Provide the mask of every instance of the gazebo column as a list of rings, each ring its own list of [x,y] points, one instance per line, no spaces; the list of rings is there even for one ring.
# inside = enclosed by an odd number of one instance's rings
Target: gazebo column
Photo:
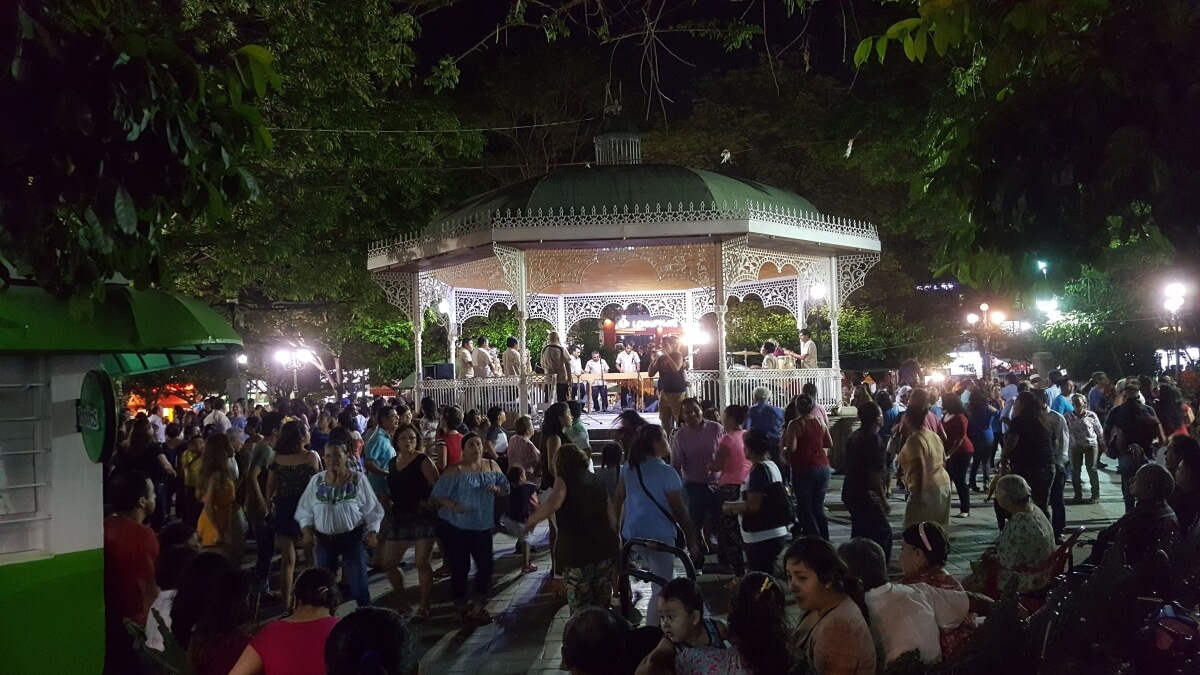
[[[828,259],[829,267],[829,281],[827,295],[829,306],[830,332],[831,368],[836,371],[840,371],[839,336],[838,317],[842,300],[839,285],[839,277],[838,260],[836,256],[832,256]],[[839,395],[841,392],[833,392]]]
[[[413,341],[415,374],[414,375],[414,385],[416,402],[419,402],[423,389],[421,382],[423,378],[422,339],[424,312],[424,301],[420,273],[415,273],[412,286],[412,312],[410,316],[414,334]]]
[[[716,338],[718,377],[720,385],[721,400],[717,402],[718,410],[723,410],[729,403],[731,399],[726,356],[727,347],[726,322],[728,305],[727,300],[726,268],[724,250],[727,244],[723,242],[718,245],[716,258],[718,262],[714,282],[714,307],[717,315],[716,326]]]
[[[808,286],[805,285],[805,278],[801,275],[797,275],[796,284],[797,288],[796,293],[796,311],[795,315],[797,331],[802,330],[806,325],[806,320],[807,312],[806,305],[810,292],[812,280],[808,281]]]
[[[565,297],[561,294],[557,296],[557,313],[556,330],[558,333],[561,344],[565,347],[568,341],[567,336],[568,329],[566,316]]]
[[[685,292],[685,312],[684,323],[685,329],[689,332],[698,332],[698,324],[695,316],[693,291],[689,290]],[[694,350],[689,348],[688,353],[688,369],[692,370],[694,366]]]
[[[527,321],[529,305],[528,288],[528,277],[525,251],[497,244],[493,244],[494,251],[499,261],[505,282],[513,296],[516,305],[518,322],[518,337],[522,358],[519,374],[519,415],[530,415],[529,384],[525,365],[530,363],[527,341]]]

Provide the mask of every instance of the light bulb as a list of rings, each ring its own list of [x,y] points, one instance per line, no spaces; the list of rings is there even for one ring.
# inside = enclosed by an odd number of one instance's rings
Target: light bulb
[[[979,316],[973,313],[967,314],[967,322],[972,325],[975,325],[979,320]]]
[[[824,284],[818,283],[811,286],[810,291],[810,297],[813,299],[821,299],[825,297],[828,289]]]

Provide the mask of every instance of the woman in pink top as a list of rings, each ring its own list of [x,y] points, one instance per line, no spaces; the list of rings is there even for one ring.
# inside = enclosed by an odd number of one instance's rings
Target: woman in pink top
[[[724,411],[723,423],[725,434],[719,441],[715,457],[708,470],[721,473],[718,482],[718,512],[722,514],[718,521],[718,560],[720,564],[729,567],[740,578],[746,573],[742,546],[742,535],[736,513],[728,513],[721,507],[724,503],[741,501],[741,488],[747,477],[751,464],[745,453],[743,425],[748,415],[748,406],[730,404]]]
[[[326,672],[324,657],[325,642],[338,619],[332,615],[341,602],[333,573],[321,568],[309,568],[300,575],[296,582],[294,592],[296,603],[294,612],[285,618],[267,623],[251,640],[228,675],[322,675]]]

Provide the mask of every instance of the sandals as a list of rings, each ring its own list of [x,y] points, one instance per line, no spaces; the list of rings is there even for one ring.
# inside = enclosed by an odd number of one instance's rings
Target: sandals
[[[459,617],[461,622],[476,625],[484,625],[492,623],[495,620],[485,608],[478,606],[470,610],[464,609],[459,611]]]

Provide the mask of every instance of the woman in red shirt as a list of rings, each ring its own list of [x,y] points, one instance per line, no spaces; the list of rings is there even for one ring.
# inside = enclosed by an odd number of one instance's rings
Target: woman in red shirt
[[[791,421],[784,433],[783,442],[784,451],[792,470],[792,478],[796,501],[797,520],[802,534],[829,539],[829,531],[824,502],[830,483],[831,473],[828,450],[832,445],[831,435],[827,427],[814,415],[815,401],[810,395],[803,394],[796,399],[795,406],[799,416]]]
[[[973,445],[968,435],[969,419],[959,395],[948,393],[942,397],[944,415],[943,420],[943,427],[946,435],[945,446],[947,454],[946,469],[958,493],[960,504],[960,512],[956,517],[965,518],[970,516],[970,492],[967,477],[974,451]]]
[[[228,675],[325,675],[324,652],[326,639],[338,620],[333,614],[341,602],[333,572],[320,568],[308,568],[297,578],[294,591],[296,603],[295,611],[288,617],[267,623],[250,641]]]

